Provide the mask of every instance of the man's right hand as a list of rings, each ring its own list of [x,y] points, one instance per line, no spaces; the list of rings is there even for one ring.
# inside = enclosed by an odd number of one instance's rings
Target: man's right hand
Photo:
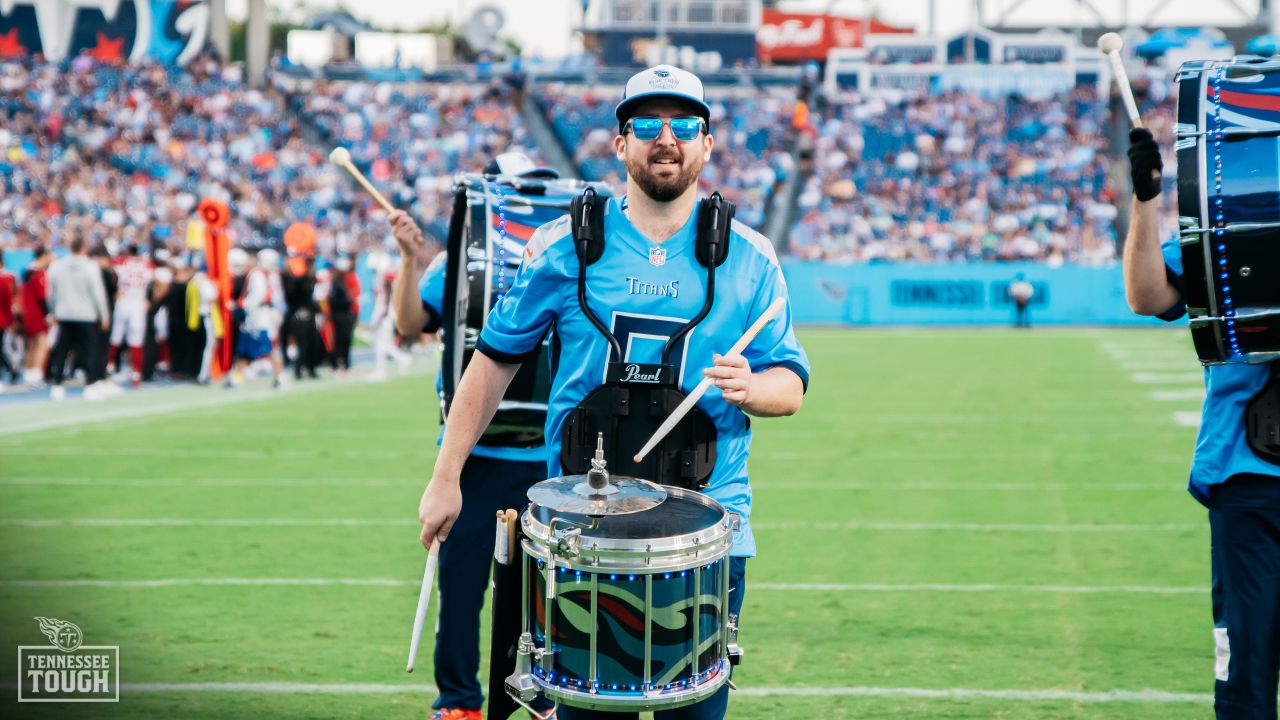
[[[438,538],[442,543],[447,538],[461,510],[462,498],[458,478],[449,480],[433,478],[424,491],[419,505],[419,519],[422,524],[420,538],[424,547],[430,548],[433,540]]]
[[[409,214],[402,210],[396,210],[389,215],[389,221],[394,236],[399,246],[404,264],[420,274],[425,271],[430,263],[433,254],[429,252],[423,235],[419,227]]]
[[[1161,191],[1161,176],[1163,164],[1159,148],[1150,131],[1145,128],[1134,128],[1129,132],[1130,145],[1128,152],[1133,193],[1139,201],[1146,202],[1156,197]]]

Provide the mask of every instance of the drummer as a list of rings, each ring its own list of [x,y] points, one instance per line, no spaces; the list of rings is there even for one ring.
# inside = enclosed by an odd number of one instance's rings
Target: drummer
[[[530,485],[545,479],[546,446],[541,443],[530,447],[488,443],[475,446],[461,469],[467,508],[457,518],[448,542],[441,543],[438,574],[440,598],[433,667],[438,693],[428,720],[480,720],[484,697],[478,675],[480,660],[480,615],[494,550],[494,511],[525,506]],[[398,332],[409,337],[439,331],[443,317],[446,255],[441,252],[427,265],[420,233],[407,213],[396,211],[389,218],[404,261],[392,294]],[[492,159],[483,172],[489,175],[552,179],[559,176],[553,168],[537,167],[524,153],[510,152]],[[545,712],[551,705],[540,700],[534,706]],[[438,376],[437,392],[444,391]]]
[[[1226,364],[1205,366],[1207,393],[1189,481],[1189,492],[1209,509],[1211,539],[1212,597],[1215,646],[1215,707],[1218,720],[1277,717],[1277,685],[1280,674],[1280,524],[1280,468],[1255,455],[1246,441],[1245,406],[1267,383],[1271,372],[1266,365]],[[1123,261],[1127,299],[1134,312],[1173,321],[1186,313],[1180,248],[1176,236],[1161,243],[1157,233],[1162,161],[1159,148],[1148,129],[1131,130],[1129,154],[1134,201]]]
[[[608,200],[602,256],[589,268],[586,293],[591,307],[619,339],[627,362],[657,362],[663,341],[697,314],[705,300],[707,270],[695,253],[698,178],[714,147],[701,80],[689,72],[664,64],[633,75],[615,112],[620,130],[614,141],[616,157],[627,168],[626,198]],[[548,476],[560,475],[560,438],[567,415],[603,380],[611,346],[577,307],[578,261],[568,218],[544,225],[532,236],[514,286],[492,310],[455,398],[447,434],[419,509],[424,544],[450,535],[462,509],[461,468],[519,366],[538,350],[538,341],[554,326],[560,361],[553,381],[546,427]],[[751,436],[747,414],[764,417],[790,415],[799,410],[808,381],[809,362],[793,333],[789,308],[762,331],[740,356],[721,356],[773,300],[788,293],[770,241],[744,225],[732,223],[725,261],[719,266],[713,310],[688,334],[685,352],[672,357],[681,386],[688,392],[704,375],[714,378],[714,387],[697,403],[716,427],[716,463],[705,492],[743,520],[731,551],[729,612],[736,617],[743,601],[746,558],[755,554],[746,466]],[[663,720],[724,718],[728,704],[727,686],[703,702],[655,715]],[[590,718],[598,714],[561,706],[560,718]]]

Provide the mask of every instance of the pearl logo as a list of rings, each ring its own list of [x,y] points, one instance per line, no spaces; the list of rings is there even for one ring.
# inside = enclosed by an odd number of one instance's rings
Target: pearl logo
[[[633,363],[626,366],[626,373],[623,379],[624,382],[645,383],[656,384],[660,382],[660,372],[656,369],[650,373],[642,373],[639,365]]]

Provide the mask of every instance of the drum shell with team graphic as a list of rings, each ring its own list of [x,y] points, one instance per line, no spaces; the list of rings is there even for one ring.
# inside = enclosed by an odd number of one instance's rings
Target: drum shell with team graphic
[[[1199,61],[1183,63],[1176,76],[1178,99],[1177,124],[1177,159],[1179,234],[1186,300],[1192,337],[1199,358],[1206,364],[1267,362],[1280,357],[1280,95],[1280,58],[1266,59],[1244,56],[1224,61]]]
[[[534,680],[548,698],[573,706],[593,709],[639,711],[669,709],[697,702],[716,692],[729,678],[728,560],[735,518],[714,500],[698,492],[666,486],[667,500],[653,509],[627,515],[605,516],[594,530],[583,529],[569,558],[555,551],[558,536],[552,529],[589,525],[587,516],[555,512],[534,503],[522,515],[524,566],[523,600],[525,629],[538,647],[547,648],[547,607],[551,607],[552,650],[533,665]],[[553,599],[547,596],[547,577],[555,572]]]

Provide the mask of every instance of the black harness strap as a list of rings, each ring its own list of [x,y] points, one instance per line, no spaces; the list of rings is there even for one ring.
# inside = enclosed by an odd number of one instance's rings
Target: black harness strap
[[[671,352],[692,329],[706,318],[714,302],[715,270],[727,257],[730,226],[736,208],[716,193],[699,205],[695,246],[697,260],[708,269],[707,292],[700,311],[665,342],[660,365],[648,365],[624,362],[623,352],[615,336],[588,306],[586,294],[586,268],[603,256],[605,241],[605,204],[590,187],[571,204],[572,231],[579,264],[577,280],[578,302],[585,316],[610,344],[612,361],[607,364],[605,384],[594,389],[567,416],[562,435],[561,464],[566,473],[581,474],[588,471],[598,435],[604,436],[605,453],[615,474],[639,477],[670,485],[696,490],[705,485],[716,463],[716,428],[708,415],[697,407],[639,464],[631,457],[684,398],[674,368],[669,362]]]
[[[1262,389],[1248,402],[1245,413],[1246,435],[1249,446],[1258,457],[1268,462],[1280,465],[1280,361],[1271,361],[1270,366],[1270,377]]]

